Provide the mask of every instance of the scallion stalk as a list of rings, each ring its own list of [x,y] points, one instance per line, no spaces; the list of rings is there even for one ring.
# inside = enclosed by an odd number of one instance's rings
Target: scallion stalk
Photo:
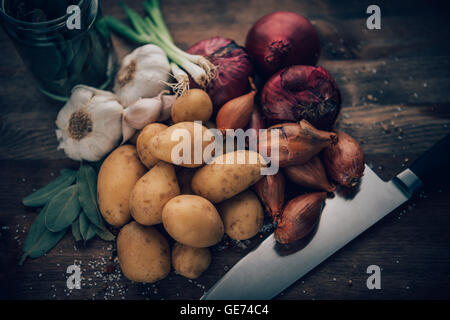
[[[133,29],[111,16],[105,17],[105,22],[112,30],[120,35],[140,44],[146,44],[150,43],[159,46],[167,55],[170,60],[189,74],[197,84],[204,87],[214,78],[215,67],[211,62],[202,56],[190,54],[180,49],[175,45],[168,29],[162,17],[159,5],[158,0],[148,0],[144,2],[144,6],[149,16],[144,18],[137,13],[120,0],[119,1],[127,15]],[[189,87],[186,83],[186,77],[182,76],[181,70],[172,67],[173,76],[179,82],[175,86],[171,86],[177,94],[183,94]]]

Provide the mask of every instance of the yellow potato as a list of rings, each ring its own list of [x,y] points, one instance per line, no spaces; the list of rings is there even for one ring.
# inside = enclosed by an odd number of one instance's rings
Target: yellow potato
[[[149,169],[157,163],[160,160],[151,154],[149,145],[150,145],[151,138],[168,127],[161,123],[151,123],[144,128],[139,135],[136,142],[136,146],[139,158],[144,165]]]
[[[117,251],[118,257],[123,274],[130,280],[138,282],[151,283],[165,278],[169,273],[171,268],[170,255],[170,249],[167,241],[154,227],[145,227],[140,225],[136,222],[132,221],[121,229],[117,238]]]
[[[212,102],[208,94],[204,91],[200,89],[190,89],[187,93],[178,98],[174,103],[171,110],[171,114],[172,120],[176,123],[187,121],[194,121],[196,120],[205,122],[209,120],[211,116],[213,111],[213,107]]]
[[[131,215],[136,221],[142,225],[154,225],[162,222],[161,214],[164,206],[170,199],[180,194],[180,190],[178,184],[173,165],[160,161],[141,178],[137,182],[132,190],[130,197],[130,203]]]
[[[209,200],[213,203],[218,203],[230,198],[246,189],[258,181],[261,177],[261,170],[266,164],[265,160],[257,153],[253,151],[243,150],[239,150],[216,157],[212,162],[197,170],[192,180],[192,189],[196,194]],[[231,164],[227,163],[227,157],[229,157]],[[237,163],[242,158],[244,163]]]
[[[208,129],[200,124],[194,126],[194,122],[180,122],[170,127],[155,135],[151,140],[149,148],[152,155],[161,160],[178,165],[186,167],[200,167],[203,163],[203,150],[212,142],[208,141],[203,141],[203,136]],[[194,144],[194,139],[198,146],[197,159],[195,159]],[[193,133],[195,129],[197,132]]]
[[[211,260],[211,254],[209,248],[196,248],[176,242],[172,249],[172,263],[175,270],[181,275],[188,278],[193,279],[197,278],[209,267]]]
[[[147,170],[142,164],[138,158],[136,148],[131,145],[123,145],[116,149],[106,158],[101,167],[98,175],[97,188],[98,200],[99,208],[105,220],[111,225],[115,227],[120,227],[129,221],[131,217],[130,213],[129,204],[130,194],[132,189],[136,183],[144,174]]]
[[[162,220],[165,228],[169,235],[177,241],[183,244],[198,248],[207,247],[211,246],[217,243],[221,240],[224,233],[224,228],[220,217],[216,209],[212,203],[201,197],[194,195],[180,195],[168,201],[164,207],[162,214]]]
[[[219,205],[218,209],[225,227],[225,233],[231,238],[237,240],[246,240],[256,235],[262,227],[264,218],[263,209],[256,195],[248,189],[230,199],[226,200]]]

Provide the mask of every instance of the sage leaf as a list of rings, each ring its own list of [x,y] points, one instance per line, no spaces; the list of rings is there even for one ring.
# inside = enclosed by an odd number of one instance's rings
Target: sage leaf
[[[25,206],[32,207],[39,207],[44,205],[55,195],[64,188],[72,184],[75,180],[77,172],[74,170],[68,169],[64,169],[60,171],[60,176],[42,188],[38,190],[26,197],[22,201]]]
[[[76,184],[65,188],[58,193],[49,201],[45,216],[45,224],[48,229],[53,232],[57,232],[65,229],[70,226],[75,219],[79,216],[80,210],[80,206],[78,198],[78,187]]]
[[[97,202],[97,175],[95,171],[91,166],[83,164],[80,168],[77,175],[77,183],[79,190],[79,201],[82,209],[85,214],[90,221],[96,226],[100,228],[104,228],[103,219],[98,209]]]
[[[45,225],[45,215],[48,208],[47,204],[41,211],[36,218],[33,223],[27,235],[23,245],[23,254],[19,262],[19,266],[23,264],[27,257],[33,258],[37,258],[45,254],[51,249],[62,239],[65,234],[67,229],[63,230],[59,232],[52,232],[47,229]]]
[[[72,234],[76,242],[78,242],[82,240],[81,232],[80,231],[79,218],[77,218],[72,224],[71,228]]]
[[[96,229],[95,225],[92,224],[87,217],[84,212],[81,212],[79,217],[79,221],[80,231],[82,237],[85,241],[85,242],[89,240],[96,235]]]
[[[105,227],[106,228],[96,228],[96,233],[102,240],[107,241],[113,241],[115,240],[115,236]]]

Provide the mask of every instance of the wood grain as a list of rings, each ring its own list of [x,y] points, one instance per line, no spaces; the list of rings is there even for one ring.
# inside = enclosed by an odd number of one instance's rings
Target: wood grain
[[[444,1],[378,1],[382,14],[382,29],[370,31],[365,26],[367,1],[221,0],[214,1],[204,0],[191,1],[163,0],[162,7],[165,19],[176,43],[185,49],[201,39],[218,35],[231,38],[243,45],[247,31],[259,17],[276,10],[291,10],[303,14],[312,20],[321,37],[322,53],[319,63],[331,72],[341,89],[344,102],[337,127],[352,135],[361,143],[369,165],[385,180],[391,179],[434,143],[450,131],[450,52],[448,20],[449,12]],[[1,30],[0,42],[0,298],[17,299],[197,299],[235,263],[262,240],[258,235],[244,249],[232,243],[220,250],[214,250],[212,265],[198,281],[190,281],[172,272],[169,277],[155,284],[145,285],[130,282],[122,276],[117,261],[109,260],[114,250],[110,244],[99,240],[92,240],[86,247],[75,245],[70,233],[45,257],[27,261],[23,267],[17,266],[23,240],[36,214],[35,210],[25,209],[20,200],[27,194],[51,181],[61,168],[78,166],[57,149],[54,121],[61,104],[49,100],[38,91],[8,37]],[[450,299],[450,236],[448,232],[450,189],[446,184],[423,192],[394,212],[279,295],[279,299]],[[81,263],[83,274],[83,289],[70,291],[66,288],[66,267],[74,262]],[[366,286],[366,269],[371,263],[382,267],[382,290],[368,290]],[[101,0],[103,12],[125,20],[125,15],[115,0]],[[113,42],[120,58],[135,46],[114,36]],[[129,5],[143,13],[140,1],[129,1]],[[109,274],[105,269],[109,265],[115,266],[115,271]]]

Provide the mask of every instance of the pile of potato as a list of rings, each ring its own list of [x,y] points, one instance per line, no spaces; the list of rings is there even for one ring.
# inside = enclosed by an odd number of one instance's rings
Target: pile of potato
[[[210,247],[220,242],[225,233],[231,238],[237,240],[249,239],[257,234],[263,225],[263,208],[257,197],[249,188],[261,178],[260,169],[266,164],[259,154],[256,155],[258,160],[257,164],[229,164],[219,161],[224,155],[217,157],[211,164],[196,165],[183,163],[176,165],[171,162],[171,150],[178,142],[170,141],[171,133],[177,128],[184,128],[193,133],[193,119],[208,121],[212,113],[212,104],[208,96],[197,89],[192,89],[188,95],[178,99],[172,109],[172,126],[159,123],[153,123],[146,126],[139,134],[135,146],[131,144],[123,145],[114,150],[104,161],[98,174],[98,200],[100,211],[107,222],[114,227],[121,228],[117,238],[117,252],[123,274],[131,280],[139,282],[154,282],[168,276],[172,265],[178,273],[188,278],[197,278],[207,269],[211,261]],[[168,235],[175,241],[171,249],[167,238],[154,227],[161,223]],[[242,152],[248,158],[253,151],[237,150],[233,153],[236,158]],[[203,126],[202,131],[209,130]],[[206,147],[208,143],[204,143],[202,147]]]

